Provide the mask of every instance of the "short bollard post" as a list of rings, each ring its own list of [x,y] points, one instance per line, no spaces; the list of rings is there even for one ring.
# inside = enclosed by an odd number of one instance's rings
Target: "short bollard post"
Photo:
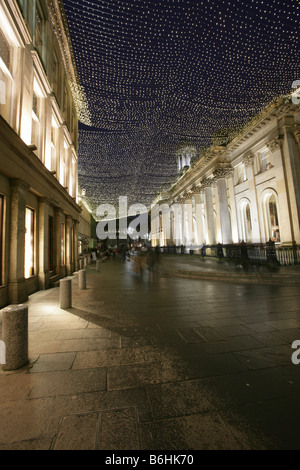
[[[79,273],[79,289],[81,290],[86,289],[86,270],[84,269],[85,270],[80,270]]]
[[[83,264],[84,268],[88,268],[87,267],[88,260],[86,256],[84,259],[84,266]]]
[[[2,339],[5,345],[5,364],[2,365],[2,369],[6,371],[10,371],[19,369],[25,366],[28,362],[28,307],[23,305],[12,305],[2,310]]]
[[[81,259],[79,261],[79,269],[82,270],[84,266],[84,261],[85,260]]]
[[[62,309],[66,309],[71,308],[72,304],[72,288],[71,279],[63,279],[61,280],[60,281],[60,308]]]
[[[100,260],[96,260],[96,269],[99,273],[101,266],[101,261]]]

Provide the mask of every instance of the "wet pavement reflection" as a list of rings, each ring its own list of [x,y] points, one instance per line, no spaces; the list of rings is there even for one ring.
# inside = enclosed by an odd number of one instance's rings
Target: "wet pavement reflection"
[[[90,277],[93,301],[97,298],[104,302],[102,310],[111,330],[120,337],[120,350],[135,352],[134,357],[114,364],[108,372],[108,390],[147,388],[153,419],[140,425],[141,448],[206,448],[291,448],[299,446],[299,434],[291,431],[296,424],[295,411],[299,409],[300,371],[291,361],[291,342],[300,335],[299,289],[292,286],[237,284],[172,277],[172,271],[168,275],[137,270],[133,260],[123,262],[112,260],[104,265],[98,281],[98,289]]]
[[[173,276],[176,259],[168,270],[162,258],[155,272],[139,271],[134,260],[112,259],[102,264],[99,273],[93,263],[87,267],[87,289],[79,289],[78,275],[72,276],[72,308],[63,310],[58,307],[59,287],[35,294],[29,300],[29,338],[30,366],[14,374],[0,374],[0,421],[7,425],[0,428],[0,449],[109,450],[292,449],[299,449],[300,435],[298,428],[300,389],[300,366],[292,363],[292,342],[300,338],[300,286],[253,284],[182,278]]]

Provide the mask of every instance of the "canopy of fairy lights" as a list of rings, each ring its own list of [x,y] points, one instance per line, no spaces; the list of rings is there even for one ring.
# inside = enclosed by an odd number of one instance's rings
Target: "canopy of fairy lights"
[[[87,0],[60,0],[64,7],[81,87],[87,100],[86,112],[80,113],[79,152],[79,182],[94,214],[98,205],[105,203],[117,204],[119,196],[128,196],[128,204],[139,203],[149,205],[161,189],[173,182],[177,174],[176,150],[185,144],[195,148],[199,157],[202,149],[210,145],[213,137],[227,131],[238,130],[273,100],[289,93],[295,80],[299,79],[299,3],[295,0]]]

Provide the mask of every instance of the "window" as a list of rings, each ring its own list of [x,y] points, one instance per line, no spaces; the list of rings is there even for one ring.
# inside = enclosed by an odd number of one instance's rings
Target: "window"
[[[38,5],[36,6],[35,19],[35,44],[40,54],[41,58],[43,58],[44,50],[43,52],[44,44],[44,39],[45,31],[44,33],[45,25],[45,19],[42,11],[40,6]]]
[[[269,235],[271,239],[275,242],[280,242],[279,223],[278,219],[277,206],[276,200],[274,195],[273,195],[269,198],[268,203],[268,211]]]
[[[58,101],[60,101],[59,90],[59,62],[57,54],[54,51],[53,58],[53,90],[55,94]]]
[[[73,197],[77,196],[76,195],[75,179],[76,167],[76,161],[74,157],[73,157],[71,162],[70,177],[69,190],[69,194]]]
[[[7,120],[9,120],[9,99],[13,78],[10,72],[11,58],[11,48],[9,43],[0,28],[0,114]]]
[[[39,101],[37,96],[34,92],[33,94],[32,111],[32,132],[31,143],[35,145],[38,149],[39,140],[39,136],[40,132],[39,133],[40,128],[39,111]]]
[[[239,184],[247,180],[246,169],[244,164],[240,164],[236,169],[236,184]]]
[[[0,195],[0,286],[3,285],[3,242],[4,218],[4,196]]]
[[[34,223],[35,219],[33,210],[29,208],[26,208],[25,217],[25,272],[24,276],[25,280],[34,275],[34,250],[35,236]]]
[[[22,11],[23,15],[23,16],[30,31],[30,33],[32,33],[32,29],[33,17],[32,13],[34,12],[32,10],[33,0],[18,0],[18,2]]]
[[[248,201],[243,201],[241,205],[241,210],[242,230],[242,239],[246,242],[251,243],[252,241],[252,227],[251,214],[250,205]]]
[[[63,222],[61,225],[61,266],[64,266],[65,264],[65,225]]]
[[[273,167],[272,163],[271,165],[271,160],[270,153],[268,149],[263,149],[259,154],[260,172],[263,172]]]
[[[269,238],[275,242],[280,242],[280,230],[278,212],[277,203],[277,199],[273,191],[269,190],[265,195],[263,200],[264,202],[264,210],[266,226],[266,236],[268,242]]]
[[[66,179],[67,175],[66,162],[66,150],[64,147],[64,151],[61,153],[60,162],[60,183],[65,189],[66,187]]]

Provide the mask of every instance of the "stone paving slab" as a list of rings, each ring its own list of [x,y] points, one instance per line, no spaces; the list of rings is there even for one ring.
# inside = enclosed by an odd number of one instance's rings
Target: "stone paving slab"
[[[129,264],[105,263],[99,274],[93,265],[88,268],[88,289],[79,292],[77,275],[72,277],[73,307],[63,311],[58,307],[59,287],[35,294],[29,299],[29,342],[30,364],[16,372],[0,372],[0,424],[0,450],[85,449],[111,450],[274,449],[299,448],[300,436],[297,425],[300,391],[299,369],[291,363],[291,342],[300,338],[300,291],[294,286],[245,285],[176,278],[138,278]]]

